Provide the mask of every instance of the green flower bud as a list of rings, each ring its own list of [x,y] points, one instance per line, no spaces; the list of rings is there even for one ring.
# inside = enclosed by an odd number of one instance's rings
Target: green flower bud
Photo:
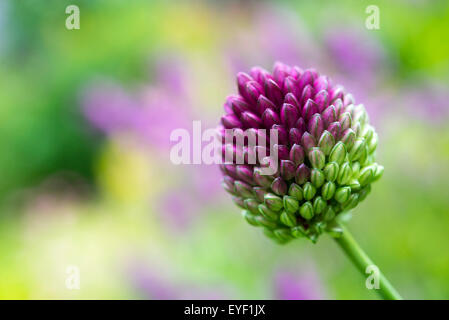
[[[378,137],[377,133],[374,133],[372,137],[369,141],[368,144],[368,150],[370,154],[374,152],[377,147],[378,141]]]
[[[311,181],[314,186],[318,188],[323,185],[323,184],[325,181],[325,176],[321,170],[314,168],[313,168],[311,172]]]
[[[312,200],[316,193],[316,189],[310,182],[306,182],[303,187],[303,195],[305,200]]]
[[[335,217],[335,212],[332,206],[327,206],[327,207],[324,211],[323,215],[323,219],[326,221],[330,221],[334,219]]]
[[[368,125],[366,125],[362,131],[362,137],[365,138],[366,141],[370,141],[374,134],[374,130],[372,126]]]
[[[296,226],[296,218],[295,214],[291,212],[283,211],[280,216],[280,221],[285,225],[289,227],[293,227]]]
[[[361,186],[364,186],[371,182],[371,181],[374,177],[374,171],[372,167],[370,166],[362,169],[360,172],[358,180],[359,181]]]
[[[299,209],[300,214],[304,219],[309,220],[314,216],[313,206],[312,206],[311,202],[308,201],[301,205],[300,210]]]
[[[265,218],[264,217],[259,215],[260,216],[255,216],[255,219],[259,225],[268,228],[273,229],[277,227],[277,224],[274,222]]]
[[[372,182],[376,181],[381,178],[381,175],[382,177],[384,171],[384,167],[380,165],[376,165],[376,169],[373,180],[372,181]]]
[[[250,225],[257,226],[259,225],[255,215],[251,213],[251,212],[247,210],[243,210],[242,213],[242,215],[244,218]]]
[[[239,207],[243,209],[247,209],[245,207],[243,198],[238,197],[234,196],[233,195],[232,199],[235,204]]]
[[[240,195],[241,197],[246,198],[251,198],[254,196],[252,188],[247,184],[238,180],[234,182],[234,184],[236,193]]]
[[[268,208],[274,211],[280,211],[283,207],[283,199],[271,193],[269,193],[265,195],[265,203]]]
[[[355,141],[354,145],[349,153],[349,157],[351,161],[355,161],[362,157],[363,154],[365,150],[366,144],[365,139],[361,138],[359,138]]]
[[[274,233],[280,242],[281,243],[285,243],[293,239],[291,237],[290,229],[286,229],[282,228],[283,229],[278,229],[274,230]]]
[[[244,204],[246,209],[250,211],[252,214],[257,215],[259,212],[258,207],[259,203],[257,200],[253,199],[249,198],[251,199],[248,199],[244,200]]]
[[[336,190],[335,195],[334,197],[337,202],[341,204],[347,201],[349,198],[351,194],[351,188],[347,186],[343,187],[341,187]]]
[[[294,197],[288,196],[284,196],[283,199],[283,204],[286,212],[287,211],[289,213],[293,213],[299,210],[299,204],[298,202]]]
[[[352,166],[352,177],[354,178],[358,178],[360,170],[360,163],[356,161],[357,162],[353,162],[351,168]]]
[[[351,192],[359,191],[361,188],[361,186],[358,180],[356,179],[352,179],[354,180],[351,180],[348,184],[351,189]]]
[[[300,186],[295,183],[292,183],[289,188],[288,194],[293,197],[300,201],[303,199],[303,190]]]
[[[277,239],[276,235],[274,233],[271,229],[265,228],[263,228],[263,232],[265,235],[266,236],[272,239]]]
[[[350,180],[352,173],[352,169],[350,164],[348,163],[350,162],[344,162],[340,168],[338,177],[337,182],[341,185],[345,184]]]
[[[324,198],[321,197],[319,196],[315,198],[313,205],[314,212],[317,214],[319,214],[323,212],[327,205],[326,201],[322,199]]]
[[[312,167],[316,168],[321,169],[324,167],[325,163],[325,157],[324,153],[319,149],[321,148],[314,147],[309,151],[308,156],[310,162],[312,166]]]
[[[329,131],[325,130],[322,134],[318,143],[318,145],[321,150],[325,155],[329,155],[335,143],[335,140],[333,136]]]
[[[297,238],[304,237],[306,236],[306,232],[304,228],[302,226],[298,225],[299,226],[296,226],[291,229],[291,233],[293,237]]]
[[[337,142],[331,151],[329,157],[329,161],[333,162],[334,161],[338,163],[338,164],[342,164],[346,157],[346,148],[343,142],[339,141],[340,142]]]
[[[325,166],[324,171],[324,172],[326,179],[326,180],[334,182],[332,181],[335,181],[337,179],[339,171],[339,166],[337,162],[330,162]]]
[[[264,217],[269,220],[276,221],[278,218],[278,214],[275,212],[271,210],[264,204],[260,204],[258,207],[258,210],[260,214]]]
[[[347,128],[343,133],[341,140],[345,145],[346,146],[346,150],[351,150],[354,144],[356,139],[356,135],[354,131],[350,128]]]
[[[358,203],[359,195],[356,193],[352,194],[351,195],[347,201],[343,204],[343,208],[346,210],[348,210],[352,209],[356,207]]]
[[[335,183],[330,181],[327,181],[323,186],[321,190],[321,193],[324,200],[331,200],[334,195],[336,188]]]
[[[368,185],[362,189],[359,193],[359,202],[363,201],[370,192],[371,190],[371,185]]]

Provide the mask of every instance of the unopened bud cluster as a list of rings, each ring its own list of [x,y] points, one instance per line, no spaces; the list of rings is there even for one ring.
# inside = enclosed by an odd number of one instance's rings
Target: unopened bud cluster
[[[295,238],[305,237],[315,242],[324,231],[332,232],[331,225],[337,215],[353,208],[367,196],[371,188],[371,183],[380,178],[383,172],[383,167],[375,163],[375,152],[378,140],[377,134],[370,124],[365,108],[362,104],[356,104],[352,95],[346,92],[342,86],[333,84],[327,76],[321,75],[313,69],[302,70],[298,67],[291,67],[277,62],[272,73],[258,67],[252,68],[250,74],[242,73],[237,74],[238,95],[229,96],[224,106],[226,114],[222,117],[219,132],[231,129],[261,131],[276,129],[278,134],[278,141],[268,153],[271,157],[276,153],[278,160],[276,173],[272,175],[261,175],[261,169],[265,164],[256,157],[256,163],[248,163],[248,154],[257,154],[257,148],[243,147],[245,161],[242,165],[235,162],[221,165],[223,176],[223,186],[233,197],[235,203],[243,209],[243,217],[252,225],[262,227],[266,235],[281,243],[285,243]],[[235,145],[229,146],[235,149]]]

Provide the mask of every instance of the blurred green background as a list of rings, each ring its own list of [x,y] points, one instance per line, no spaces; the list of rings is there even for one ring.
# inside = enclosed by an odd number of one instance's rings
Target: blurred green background
[[[275,61],[315,68],[343,84],[368,111],[380,137],[377,161],[385,166],[385,173],[366,201],[355,209],[349,226],[360,243],[406,299],[449,299],[449,166],[449,1],[207,1],[5,0],[0,3],[0,217],[0,299],[184,299],[188,298],[209,299],[375,299],[376,293],[365,288],[365,281],[330,238],[323,236],[316,245],[301,240],[282,247],[265,238],[259,230],[246,225],[230,198],[221,188],[219,169],[211,165],[173,166],[169,161],[169,134],[173,128],[191,128],[192,120],[202,120],[203,126],[214,127],[218,122],[226,95],[236,92],[234,74],[258,64],[270,70]],[[80,7],[80,30],[67,30],[65,8],[72,3]],[[365,27],[367,5],[377,4],[380,14],[380,30],[370,30]],[[79,271],[80,289],[67,288],[72,265]]]

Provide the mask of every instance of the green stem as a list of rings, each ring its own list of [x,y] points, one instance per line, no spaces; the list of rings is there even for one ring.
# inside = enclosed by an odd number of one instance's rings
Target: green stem
[[[355,240],[347,229],[341,224],[340,225],[343,231],[342,235],[338,238],[334,238],[339,245],[343,250],[354,264],[364,276],[367,276],[366,269],[369,265],[375,265],[372,261],[368,256],[362,249]],[[400,295],[383,274],[383,273],[379,271],[379,289],[375,289],[383,299],[390,300],[402,300]]]

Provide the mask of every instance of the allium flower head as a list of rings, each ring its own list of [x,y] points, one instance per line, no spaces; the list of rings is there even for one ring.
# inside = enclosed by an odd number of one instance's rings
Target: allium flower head
[[[379,179],[383,172],[383,167],[374,162],[378,137],[362,104],[356,104],[353,96],[340,85],[333,84],[327,76],[319,74],[316,70],[292,67],[277,62],[272,73],[255,66],[249,74],[241,72],[237,76],[238,95],[228,96],[224,106],[226,114],[222,117],[219,129],[224,145],[223,150],[233,152],[233,161],[224,163],[220,166],[224,176],[222,185],[233,197],[235,203],[243,209],[242,215],[252,225],[262,227],[266,235],[281,243],[285,243],[295,238],[306,237],[315,242],[324,231],[333,232],[333,220],[340,214],[353,208],[367,196],[371,188],[371,183]],[[234,132],[252,131],[257,137],[257,146],[249,145],[247,135],[242,146],[235,140],[224,140],[228,132],[230,128]],[[276,165],[273,175],[262,175],[260,170],[268,165]],[[277,143],[271,144],[268,135],[270,128],[278,133]],[[271,147],[259,145],[262,134]],[[258,155],[262,149],[268,157],[261,160]],[[243,159],[243,163],[237,161],[239,154]],[[278,161],[269,161],[277,156]]]

